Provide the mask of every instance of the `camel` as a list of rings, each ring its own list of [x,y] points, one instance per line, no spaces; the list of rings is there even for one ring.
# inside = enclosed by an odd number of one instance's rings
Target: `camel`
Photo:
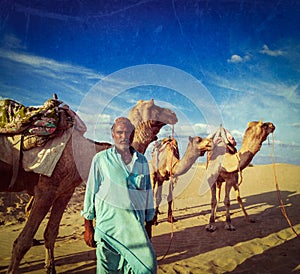
[[[220,155],[220,151],[224,152],[218,167],[218,171],[213,174],[211,174],[206,177],[210,186],[211,192],[211,214],[209,223],[206,227],[206,231],[212,232],[216,230],[215,221],[218,201],[220,200],[220,195],[222,183],[225,182],[225,194],[224,203],[226,210],[226,221],[225,230],[234,231],[235,229],[231,222],[230,211],[230,192],[233,187],[236,193],[236,198],[244,214],[247,221],[251,221],[246,211],[240,196],[239,183],[239,173],[249,165],[256,154],[259,150],[269,134],[274,132],[275,126],[270,122],[254,121],[248,123],[248,126],[244,134],[244,136],[240,150],[233,154],[228,152],[228,150],[224,149],[224,144],[215,145],[213,150],[208,154],[209,161],[213,161]],[[217,201],[216,194],[218,189],[218,199]]]
[[[67,143],[61,157],[56,165],[51,177],[49,177],[31,172],[27,172],[20,166],[16,183],[12,189],[8,189],[11,181],[13,167],[4,162],[0,161],[0,175],[1,187],[0,191],[8,191],[12,192],[27,191],[30,195],[34,195],[34,200],[29,217],[23,229],[13,244],[12,257],[8,268],[7,273],[18,273],[19,265],[22,259],[33,243],[33,238],[40,224],[50,209],[50,216],[44,232],[44,243],[46,251],[45,266],[47,273],[56,273],[55,268],[54,247],[55,241],[59,231],[59,225],[65,209],[76,187],[86,180],[88,175],[90,164],[95,153],[108,148],[111,145],[104,144],[86,139],[83,134],[74,128],[71,137]],[[177,118],[174,112],[166,108],[162,108],[154,104],[154,100],[146,101],[140,100],[133,109],[139,109],[142,119],[138,117],[140,124],[136,123],[135,144],[138,150],[144,152],[151,141],[155,140],[156,135],[163,126],[167,124],[173,125],[177,122]],[[146,132],[149,137],[143,144],[139,144],[139,140],[144,140],[139,136],[145,136]],[[130,113],[131,119],[135,119],[134,114]],[[154,125],[153,132],[150,127]],[[81,168],[80,173],[78,169],[79,165]]]
[[[159,206],[162,200],[161,196],[162,186],[163,182],[171,179],[168,200],[168,220],[170,223],[177,221],[174,217],[172,208],[173,200],[171,193],[172,193],[174,183],[179,176],[187,172],[191,167],[199,156],[204,156],[205,152],[212,149],[212,139],[203,139],[198,136],[194,137],[190,137],[186,151],[182,159],[180,160],[177,140],[170,138],[164,138],[161,142],[157,142],[154,146],[152,154],[151,165],[152,169],[151,178],[156,203],[155,216],[152,223],[157,226],[158,222]]]

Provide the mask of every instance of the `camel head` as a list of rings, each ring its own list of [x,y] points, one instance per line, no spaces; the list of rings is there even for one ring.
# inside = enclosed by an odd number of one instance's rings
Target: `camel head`
[[[269,134],[274,132],[275,128],[275,126],[273,123],[269,122],[263,122],[261,119],[259,122],[255,121],[251,122],[248,123],[248,126],[245,132],[244,137],[243,143],[247,142],[248,143],[252,142],[252,143],[256,142],[254,143],[262,144],[262,142],[264,142]]]
[[[135,106],[130,110],[128,117],[131,121],[135,127],[135,131],[134,140],[132,146],[141,153],[145,153],[147,148],[150,143],[158,139],[157,135],[162,127],[167,124],[174,125],[178,120],[176,114],[172,111],[166,108],[162,108],[154,104],[154,100],[152,99],[148,101],[139,100]]]
[[[198,136],[194,137],[189,136],[189,142],[188,146],[191,146],[194,153],[198,155],[199,156],[204,156],[205,152],[207,151],[211,151],[213,148],[213,144],[212,139],[208,138],[203,138]]]
[[[153,99],[149,100],[150,101],[139,100],[136,105],[132,108],[128,116],[129,119],[131,120],[135,127],[137,127],[139,123],[144,123],[149,122],[153,125],[151,126],[156,126],[159,128],[158,131],[163,126],[167,124],[174,125],[178,120],[176,115],[172,110],[165,108],[160,107],[156,105],[155,104]]]

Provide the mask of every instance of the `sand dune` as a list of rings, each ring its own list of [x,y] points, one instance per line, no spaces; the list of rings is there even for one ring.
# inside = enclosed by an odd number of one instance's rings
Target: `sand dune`
[[[174,209],[174,214],[178,222],[171,224],[166,221],[166,202],[161,207],[162,214],[158,216],[160,223],[153,228],[153,237],[152,242],[157,254],[159,264],[158,273],[300,273],[300,238],[294,233],[281,212],[274,179],[274,170],[278,182],[282,199],[289,218],[296,232],[300,234],[300,166],[281,164],[249,167],[243,171],[243,181],[240,187],[242,197],[249,215],[255,222],[247,223],[235,199],[233,190],[231,212],[236,231],[228,231],[224,229],[225,212],[223,203],[219,204],[217,223],[218,229],[211,234],[204,229],[210,217],[210,192],[199,195],[200,182],[206,169],[200,164],[193,166],[188,173],[180,177],[173,194],[175,198]],[[83,237],[83,221],[80,215],[84,193],[84,186],[79,186],[71,200],[61,222],[59,236],[56,242],[55,256],[57,273],[95,273],[95,251],[84,244]],[[24,205],[28,197],[24,194],[16,194],[1,193],[0,198],[1,213],[0,218],[0,273],[4,273],[9,263],[13,242],[24,226]],[[32,247],[21,262],[21,273],[44,273],[44,248],[42,244]],[[36,235],[36,239],[43,243],[43,231],[45,224],[45,219]]]

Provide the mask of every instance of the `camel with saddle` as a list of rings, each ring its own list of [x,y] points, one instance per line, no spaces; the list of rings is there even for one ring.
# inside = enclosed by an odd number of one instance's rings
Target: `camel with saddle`
[[[173,138],[165,138],[155,143],[152,153],[151,166],[151,178],[155,200],[156,207],[153,222],[154,226],[158,224],[159,206],[162,200],[162,186],[164,182],[170,180],[168,199],[168,221],[172,223],[176,221],[174,217],[172,208],[173,200],[172,193],[175,182],[179,176],[186,173],[200,156],[204,156],[205,152],[212,150],[212,141],[209,137],[204,139],[198,136],[194,137],[189,137],[189,141],[183,157],[180,160],[177,140]]]
[[[253,158],[260,149],[269,134],[274,132],[275,126],[270,122],[253,122],[249,122],[243,138],[242,145],[239,151],[236,151],[226,136],[226,132],[224,128],[221,127],[213,137],[213,140],[217,140],[212,151],[208,153],[208,161],[207,170],[204,178],[203,183],[209,184],[211,191],[211,214],[209,223],[206,227],[207,231],[212,232],[216,230],[215,221],[218,202],[220,201],[220,196],[222,183],[225,182],[225,194],[224,203],[226,210],[226,223],[225,228],[231,231],[236,229],[231,223],[230,210],[230,192],[233,187],[236,193],[236,198],[244,214],[247,221],[251,221],[245,209],[240,195],[239,184],[239,175],[251,162]]]
[[[84,137],[85,128],[79,117],[65,105],[61,107],[62,103],[56,98],[47,101],[41,109],[31,108],[27,109],[22,105],[14,102],[16,111],[21,110],[19,114],[28,111],[34,114],[22,120],[19,116],[14,124],[8,121],[0,135],[0,139],[6,146],[0,146],[1,155],[11,155],[9,159],[0,159],[0,191],[11,192],[25,191],[34,196],[34,200],[29,217],[23,229],[14,243],[8,273],[17,273],[22,259],[32,245],[34,235],[46,215],[50,210],[50,215],[44,233],[44,243],[46,251],[45,266],[47,273],[55,273],[54,245],[59,231],[59,225],[65,209],[76,187],[87,178],[91,161],[96,153],[111,146],[107,143],[94,142]],[[151,142],[157,139],[157,134],[164,125],[169,124],[173,125],[178,121],[174,111],[155,105],[153,100],[147,101],[140,100],[129,113],[129,117],[136,128],[133,145],[137,150],[143,153]],[[27,153],[33,150],[38,150],[34,157],[42,159],[47,154],[61,152],[50,176],[39,173],[30,169],[36,167],[36,162],[32,165],[35,159],[26,160],[31,164],[27,165],[25,170],[23,161]],[[11,106],[7,107],[7,102],[0,102],[0,106],[5,106],[6,115],[4,120],[10,118]],[[48,146],[48,152],[40,153],[44,146]],[[61,140],[66,144],[60,149]],[[8,151],[6,147],[10,145],[12,149]],[[38,137],[38,133],[46,135]],[[54,105],[53,109],[47,105]],[[56,144],[55,148],[50,144]],[[44,129],[39,127],[49,127]]]

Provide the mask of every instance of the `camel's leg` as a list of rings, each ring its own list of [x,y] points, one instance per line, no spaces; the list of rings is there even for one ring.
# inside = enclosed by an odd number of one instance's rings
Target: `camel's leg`
[[[216,226],[214,225],[215,221],[216,212],[217,208],[216,189],[216,183],[214,183],[211,187],[211,214],[209,223],[206,227],[206,230],[210,232],[212,232],[216,230]]]
[[[220,204],[221,196],[221,185],[222,184],[218,185],[217,190],[217,198],[218,196],[217,201],[217,206],[215,207],[218,207],[219,202]]]
[[[54,249],[55,241],[57,237],[59,230],[59,225],[62,218],[62,216],[67,205],[74,192],[75,187],[72,191],[68,192],[61,195],[54,200],[53,205],[51,211],[50,217],[45,230],[44,235],[46,253],[45,262],[45,266],[47,273],[52,273],[52,274],[56,273],[55,268]]]
[[[168,222],[173,223],[173,222],[177,222],[177,220],[178,219],[174,218],[173,213],[173,204],[174,206],[173,199],[173,195],[174,185],[173,180],[170,180],[169,185],[169,191],[167,199],[168,201]]]
[[[51,183],[47,182],[41,187],[43,179],[41,175],[38,185],[35,188],[35,200],[33,205],[31,211],[30,215],[22,231],[18,237],[15,241],[13,245],[12,257],[7,273],[18,273],[18,270],[20,262],[26,253],[30,248],[32,246],[33,238],[40,224],[49,210],[52,204],[52,200],[54,195],[53,191],[51,191],[50,187],[46,187]]]
[[[158,220],[159,208],[157,204],[156,194],[158,190],[158,188],[157,183],[158,185],[157,176],[157,172],[154,172],[150,174],[152,185],[153,197],[155,197],[155,206],[156,204],[155,214],[153,218],[152,223],[154,225],[158,225]]]
[[[33,207],[34,200],[34,196],[30,196],[30,200],[28,202],[25,207],[26,220],[28,219],[31,211],[32,205]],[[40,241],[34,238],[33,241],[32,245],[34,246],[41,245]]]
[[[241,198],[240,195],[240,193],[239,186],[235,184],[233,187],[234,187],[236,195],[236,198],[245,216],[247,222],[256,222],[253,219],[249,218],[249,217],[248,213],[247,213]]]
[[[164,183],[156,179],[157,181],[156,180],[157,185],[156,189],[153,191],[155,191],[154,195],[155,199],[155,203],[156,207],[155,211],[155,215],[153,219],[153,223],[154,225],[158,225],[158,214],[160,214],[159,207],[160,204],[162,200],[162,183]]]
[[[236,230],[235,229],[231,222],[230,209],[230,191],[232,187],[232,185],[231,183],[226,181],[225,194],[224,203],[226,210],[226,222],[225,229],[232,231]]]

